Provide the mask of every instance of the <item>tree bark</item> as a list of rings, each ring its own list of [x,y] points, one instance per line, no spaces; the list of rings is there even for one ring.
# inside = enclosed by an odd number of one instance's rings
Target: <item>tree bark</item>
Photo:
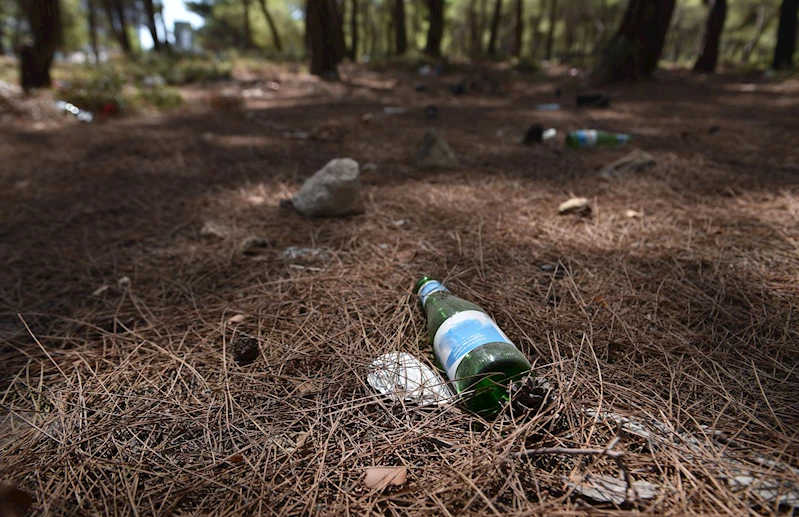
[[[557,0],[551,0],[550,4],[549,23],[548,32],[545,50],[545,59],[549,62],[552,58],[553,47],[554,39],[554,35],[555,25],[557,17]]]
[[[3,10],[4,4],[0,3],[0,57],[6,54],[4,43],[5,31],[5,18]]]
[[[793,55],[796,49],[797,27],[797,15],[799,12],[799,0],[783,0],[781,7],[774,57],[772,65],[772,69],[777,70],[793,67]]]
[[[762,5],[757,8],[757,15],[755,25],[755,31],[752,37],[746,43],[743,49],[741,61],[746,64],[750,61],[751,54],[758,42],[762,36],[763,30],[765,25],[766,11],[766,5]]]
[[[719,45],[724,25],[726,20],[727,6],[726,0],[711,0],[709,5],[703,41],[703,49],[693,68],[693,71],[713,73],[717,64],[719,52]]]
[[[306,25],[311,54],[311,60],[310,73],[331,80],[339,79],[336,67],[338,61],[335,23],[336,19],[335,7],[332,0],[308,0],[306,16]]]
[[[490,31],[487,52],[489,56],[494,57],[496,56],[496,49],[502,6],[502,0],[495,0],[494,12],[493,13]]]
[[[675,0],[630,0],[622,23],[615,35],[603,50],[601,60],[594,73],[602,79],[610,81],[633,81],[650,77],[656,68],[661,54],[675,4]]]
[[[120,30],[119,37],[121,45],[126,54],[132,54],[132,45],[131,45],[128,31],[127,14],[125,9],[124,0],[114,0],[114,6],[119,20]]]
[[[98,40],[97,26],[96,7],[93,0],[87,0],[87,16],[90,45],[95,58],[95,63],[100,63],[100,58]]]
[[[273,43],[276,49],[281,53],[283,49],[282,44],[277,27],[271,14],[267,8],[266,0],[258,0],[263,14],[269,26],[272,36]]]
[[[524,32],[524,10],[523,8],[524,4],[523,0],[516,0],[515,21],[514,33],[511,48],[511,55],[516,58],[520,57],[523,40]]]
[[[477,0],[470,0],[470,1],[467,13],[467,21],[469,29],[469,55],[473,58],[477,56],[481,53],[481,37],[482,35],[479,30],[479,26],[477,8]]]
[[[349,56],[354,63],[357,59],[357,54],[359,41],[358,22],[358,0],[351,0],[350,27],[351,45],[350,43]]]
[[[153,40],[153,49],[157,52],[162,51],[160,38],[159,38],[156,26],[156,12],[153,0],[143,0],[147,18],[147,26]]]
[[[407,50],[407,36],[405,18],[405,9],[404,0],[395,0],[394,18],[395,32],[396,37],[395,43],[396,55],[403,55]]]
[[[248,50],[252,48],[252,40],[250,20],[250,0],[243,0],[243,28],[244,32],[242,46],[243,50]]]
[[[441,57],[441,44],[444,27],[444,0],[427,0],[429,15],[429,24],[425,53],[434,57]]]
[[[107,16],[109,25],[114,35],[123,51],[126,55],[130,55],[132,51],[128,35],[124,17],[120,17],[120,12],[124,13],[124,8],[120,7],[118,0],[103,0],[103,7]]]
[[[33,45],[27,45],[22,49],[20,62],[21,68],[21,85],[26,92],[33,88],[49,87],[51,83],[50,70],[56,49],[61,40],[61,14],[58,0],[28,0],[23,3],[27,16],[31,33],[33,37]]]

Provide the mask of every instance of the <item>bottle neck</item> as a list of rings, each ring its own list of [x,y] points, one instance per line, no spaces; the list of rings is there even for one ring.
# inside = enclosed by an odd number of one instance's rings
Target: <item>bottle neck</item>
[[[418,294],[422,307],[424,308],[431,294],[438,292],[448,292],[450,291],[439,282],[435,280],[429,280],[422,285],[418,290]]]

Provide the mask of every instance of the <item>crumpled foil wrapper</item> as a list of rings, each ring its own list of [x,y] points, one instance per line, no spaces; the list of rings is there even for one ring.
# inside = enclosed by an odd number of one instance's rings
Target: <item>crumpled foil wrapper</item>
[[[442,405],[452,402],[454,397],[444,379],[432,369],[408,353],[392,352],[379,357],[371,363],[367,380],[369,384],[379,392],[398,400],[414,402],[422,406],[433,405]]]

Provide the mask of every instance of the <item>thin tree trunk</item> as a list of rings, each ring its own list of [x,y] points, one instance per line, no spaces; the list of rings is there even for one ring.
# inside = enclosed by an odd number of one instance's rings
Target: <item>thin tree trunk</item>
[[[263,14],[269,26],[272,36],[273,43],[276,49],[281,53],[283,49],[282,44],[276,25],[272,16],[268,9],[267,10],[266,0],[258,0]]]
[[[170,54],[172,53],[172,46],[169,40],[169,33],[166,22],[163,12],[163,4],[159,2],[157,14],[160,20],[163,33],[163,38],[162,43],[167,53]]]
[[[777,38],[772,66],[773,70],[779,70],[785,68],[791,68],[793,65],[793,55],[796,49],[797,27],[797,14],[799,11],[799,0],[783,0],[781,7],[778,29]]]
[[[243,0],[243,29],[244,31],[242,48],[245,50],[248,50],[252,48],[252,41],[250,19],[250,0]]]
[[[4,45],[5,31],[5,23],[6,19],[3,10],[4,4],[0,3],[0,56],[6,55],[6,50]]]
[[[469,55],[473,58],[479,55],[481,51],[481,36],[479,29],[477,7],[477,0],[470,0],[470,1],[467,13],[467,21],[469,29]]]
[[[553,49],[555,25],[557,17],[557,0],[551,0],[550,4],[549,23],[548,32],[545,50],[545,58],[548,62],[552,59],[552,55]]]
[[[540,24],[543,17],[543,13],[536,15],[532,16],[530,20],[530,25],[533,31],[532,38],[531,52],[530,56],[532,60],[535,60],[536,58],[543,39],[543,34],[540,28]]]
[[[124,0],[114,0],[114,6],[118,17],[120,29],[119,38],[121,45],[126,54],[132,54],[132,47],[128,31],[127,15],[125,9]]]
[[[441,57],[441,43],[444,27],[444,0],[427,0],[429,12],[429,25],[425,53],[431,56],[437,57]]]
[[[358,0],[351,0],[350,27],[351,45],[350,43],[349,56],[354,63],[357,59],[357,55],[359,39],[358,24]]]
[[[726,20],[727,4],[726,0],[711,0],[709,6],[704,35],[703,49],[692,70],[699,72],[714,72],[717,64],[719,52],[719,45],[724,25]]]
[[[130,55],[132,50],[127,31],[126,19],[124,12],[124,7],[119,0],[103,0],[103,5],[108,21],[110,28],[125,54]]]
[[[757,16],[755,26],[755,31],[751,39],[747,41],[743,49],[741,61],[745,64],[749,62],[752,52],[762,36],[765,24],[766,12],[766,5],[760,5],[757,9]]]
[[[332,26],[334,34],[334,38],[336,61],[337,64],[341,62],[347,55],[347,51],[344,30],[344,23],[345,15],[344,11],[345,7],[345,0],[329,0],[328,4],[328,8],[331,13],[332,19]]]
[[[496,49],[502,5],[502,0],[495,0],[494,10],[490,30],[487,52],[489,56],[494,57],[496,56]]]
[[[153,0],[144,0],[144,4],[147,20],[147,26],[153,40],[153,49],[157,52],[161,52],[161,43],[156,26],[156,12]]]
[[[33,88],[49,87],[51,83],[50,70],[56,49],[61,40],[61,14],[58,0],[28,0],[22,3],[25,8],[34,45],[22,48],[20,63],[21,67],[21,86],[27,91]]]
[[[524,15],[523,8],[524,4],[523,0],[516,0],[515,19],[515,23],[513,39],[511,47],[511,55],[516,58],[520,57],[523,40],[524,32]]]
[[[96,7],[94,4],[94,0],[87,0],[86,4],[87,8],[87,16],[90,45],[95,58],[95,63],[100,63],[100,58],[98,42],[97,26]]]
[[[394,18],[396,35],[395,43],[396,55],[403,55],[407,50],[407,37],[405,19],[405,7],[404,0],[395,0]]]
[[[619,29],[603,51],[601,60],[595,72],[598,77],[611,81],[636,80],[650,77],[656,68],[661,54],[675,5],[675,0],[630,0],[622,23]]]

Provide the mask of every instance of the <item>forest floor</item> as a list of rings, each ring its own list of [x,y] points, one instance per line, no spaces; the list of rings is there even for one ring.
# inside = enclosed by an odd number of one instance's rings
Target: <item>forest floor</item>
[[[171,113],[96,122],[0,122],[0,481],[14,482],[33,496],[36,515],[587,515],[600,509],[611,514],[708,515],[780,514],[799,504],[799,121],[799,81],[770,82],[755,76],[698,76],[682,71],[662,71],[655,82],[592,89],[612,96],[611,109],[573,109],[578,79],[566,79],[566,70],[554,69],[547,75],[510,80],[506,73],[460,72],[442,77],[348,70],[342,84],[321,83],[299,74],[248,79],[280,79],[281,89],[246,98],[243,109],[210,109],[204,88],[184,89],[187,105]],[[432,409],[394,402],[376,393],[366,382],[370,362],[383,353],[399,350],[431,362],[425,319],[410,288],[423,273],[440,277],[453,292],[482,306],[556,387],[553,404],[540,413],[484,420],[455,405]],[[327,161],[349,156],[361,163],[365,214],[343,218],[307,219],[279,205]],[[435,126],[457,154],[461,167],[446,171],[419,170],[413,158],[427,128]],[[592,127],[633,134],[627,146],[577,150],[563,148],[564,130]],[[608,178],[597,171],[635,148],[652,153],[656,166]],[[364,483],[365,470],[374,466],[406,467],[407,479],[399,485],[370,489]],[[637,482],[627,501],[605,502],[597,482],[623,476],[622,468]],[[524,448],[604,448],[611,445],[624,459],[551,451],[524,459],[511,456]],[[261,356],[242,367],[232,360],[231,344],[245,334],[257,339]],[[520,144],[526,128],[536,121],[558,129],[560,138],[535,147]],[[573,196],[588,197],[592,216],[558,215],[558,205]],[[472,84],[457,98],[446,85],[466,77]],[[253,235],[267,244],[244,253],[240,244]],[[535,111],[536,103],[562,102],[561,111]],[[440,117],[428,122],[421,110],[435,102]],[[385,106],[405,106],[406,113],[385,114]],[[312,133],[311,138],[288,138],[295,129]],[[317,250],[297,257],[290,246]],[[426,82],[427,92],[414,91],[415,81]]]

